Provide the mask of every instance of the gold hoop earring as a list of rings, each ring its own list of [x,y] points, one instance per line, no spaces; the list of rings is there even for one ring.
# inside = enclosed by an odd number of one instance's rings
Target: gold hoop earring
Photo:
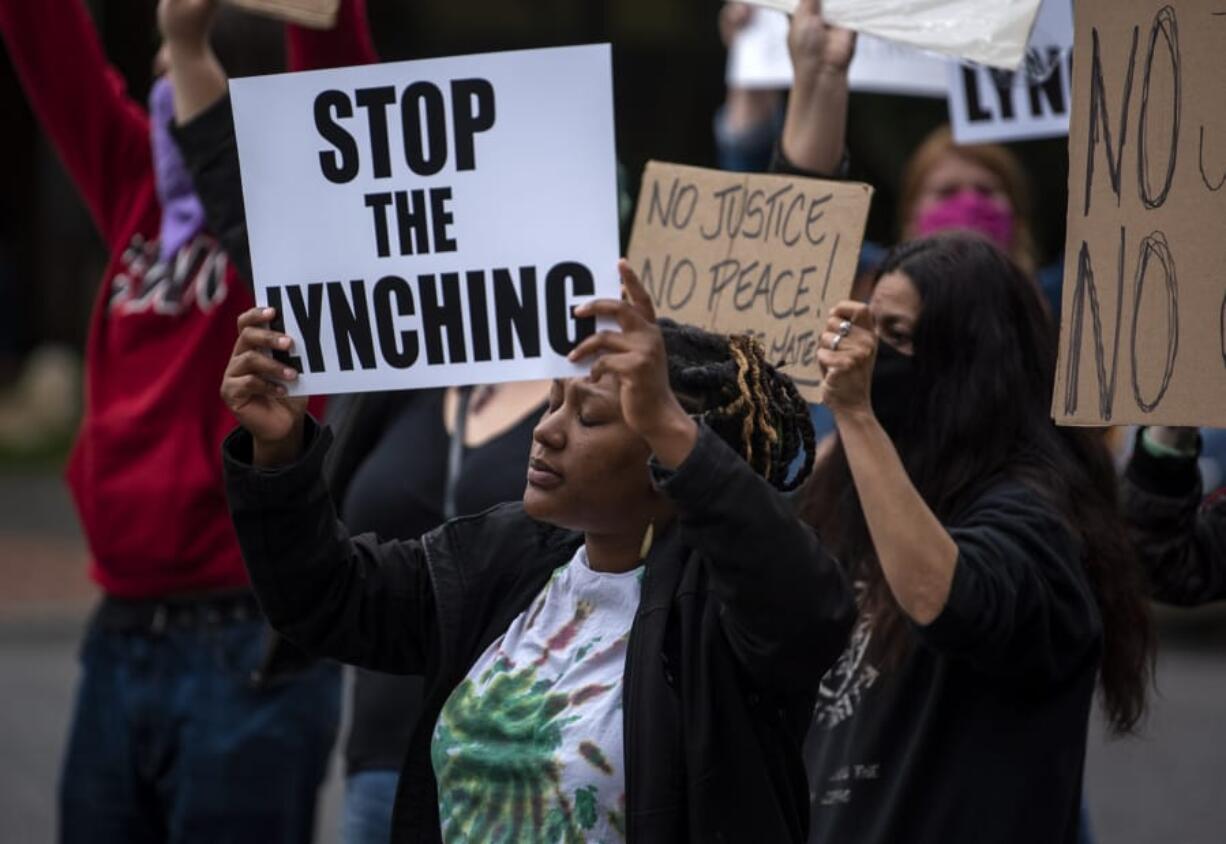
[[[646,559],[652,547],[654,539],[654,520],[649,522],[640,547],[640,560]]]

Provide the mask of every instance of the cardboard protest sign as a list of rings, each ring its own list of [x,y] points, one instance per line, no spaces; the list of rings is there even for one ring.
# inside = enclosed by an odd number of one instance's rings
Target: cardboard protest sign
[[[309,27],[320,29],[328,29],[335,25],[341,0],[227,0],[230,4],[261,14]]]
[[[296,392],[327,393],[439,386],[569,376],[582,370],[564,359],[575,344],[595,330],[595,320],[574,318],[572,306],[596,296],[617,298],[618,222],[610,49],[603,45],[476,55],[233,80],[231,87],[257,298],[284,316],[285,331],[295,339],[292,364],[302,372]]]
[[[1016,72],[956,62],[948,63],[948,81],[950,120],[955,141],[962,144],[994,143],[1062,136],[1067,134],[1070,105],[1071,61],[1073,42],[1072,0],[1044,0],[1022,65]]]
[[[823,0],[823,15],[831,23],[875,36],[962,59],[1015,71],[1023,57],[1041,0],[887,0]],[[745,0],[753,4],[792,13],[797,5],[797,0]]]
[[[1226,82],[1226,11],[1219,0],[1078,0],[1070,145],[1068,233],[1059,362],[1052,415],[1061,423],[1079,425],[1142,423],[1221,426],[1226,423],[1226,241],[1226,111],[1221,94]]]
[[[848,72],[850,90],[878,93],[892,93],[920,96],[945,97],[947,87],[947,59],[914,48],[861,34],[857,41],[856,52]],[[785,13],[771,9],[755,9],[748,25],[738,32],[729,48],[727,79],[729,86],[743,88],[790,88],[793,83],[793,70],[787,44],[789,18]]]
[[[833,182],[787,176],[733,173],[650,161],[644,172],[628,258],[653,297],[660,315],[723,333],[753,332],[763,344],[769,360],[779,362],[807,400],[818,402],[821,374],[816,358],[817,342],[831,307],[850,295],[872,192],[868,184]]]

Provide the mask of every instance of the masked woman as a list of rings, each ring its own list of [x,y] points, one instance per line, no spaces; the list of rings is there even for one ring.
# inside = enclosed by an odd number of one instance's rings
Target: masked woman
[[[821,678],[845,642],[853,607],[843,574],[780,493],[794,484],[792,461],[813,443],[806,407],[791,384],[763,361],[760,347],[744,336],[730,339],[655,321],[649,295],[622,263],[628,302],[604,300],[577,308],[578,317],[612,317],[623,331],[597,332],[571,351],[575,361],[597,356],[589,377],[554,382],[547,410],[535,429],[522,502],[453,521],[417,541],[380,543],[374,536],[351,537],[337,520],[320,472],[329,439],[274,380],[293,376],[261,351],[288,348],[288,338],[264,328],[273,314],[258,310],[247,313],[222,392],[243,425],[224,449],[232,514],[257,591],[277,629],[307,650],[377,670],[424,674],[425,703],[404,765],[393,827],[393,841],[805,841],[809,793],[799,753]]]
[[[1097,678],[1108,723],[1117,733],[1131,730],[1143,713],[1151,658],[1149,623],[1140,570],[1119,519],[1114,467],[1100,437],[1086,429],[1057,428],[1048,417],[1055,370],[1056,332],[1035,285],[1012,261],[983,237],[950,234],[909,242],[892,253],[881,269],[868,304],[845,302],[835,308],[818,355],[827,372],[824,395],[837,423],[838,440],[803,492],[805,515],[848,570],[858,590],[860,619],[846,654],[824,682],[805,753],[814,794],[812,840],[826,844],[892,842],[1075,842],[1077,838],[1088,721]]]

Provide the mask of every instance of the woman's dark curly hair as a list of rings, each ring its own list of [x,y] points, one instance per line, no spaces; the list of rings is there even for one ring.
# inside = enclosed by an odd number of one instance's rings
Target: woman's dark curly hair
[[[814,431],[808,407],[791,380],[766,362],[762,346],[750,335],[721,335],[663,318],[658,320],[667,350],[670,386],[688,412],[703,416],[708,426],[745,459],[755,471],[782,492],[797,488],[811,472],[814,456]],[[796,472],[792,468],[803,452],[804,462]]]

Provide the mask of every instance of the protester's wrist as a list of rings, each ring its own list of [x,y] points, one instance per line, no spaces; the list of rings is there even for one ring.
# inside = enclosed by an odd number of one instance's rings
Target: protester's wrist
[[[196,63],[208,61],[212,53],[207,34],[200,36],[176,36],[167,38],[166,43],[170,56],[172,67],[181,63]]]
[[[253,436],[252,465],[263,468],[275,468],[291,464],[297,460],[301,453],[304,439],[304,423],[301,418],[296,421],[290,434],[284,438],[273,440],[268,440]]]
[[[829,408],[837,426],[840,431],[847,429],[864,429],[880,425],[870,403],[841,406],[837,405],[830,405]]]
[[[804,70],[797,68],[790,96],[793,100],[808,101],[846,92],[849,86],[848,68],[825,64],[821,64],[813,68]]]
[[[676,470],[691,453],[697,440],[698,434],[697,422],[678,405],[673,412],[666,414],[659,424],[644,436],[651,448],[657,462],[666,469]]]

